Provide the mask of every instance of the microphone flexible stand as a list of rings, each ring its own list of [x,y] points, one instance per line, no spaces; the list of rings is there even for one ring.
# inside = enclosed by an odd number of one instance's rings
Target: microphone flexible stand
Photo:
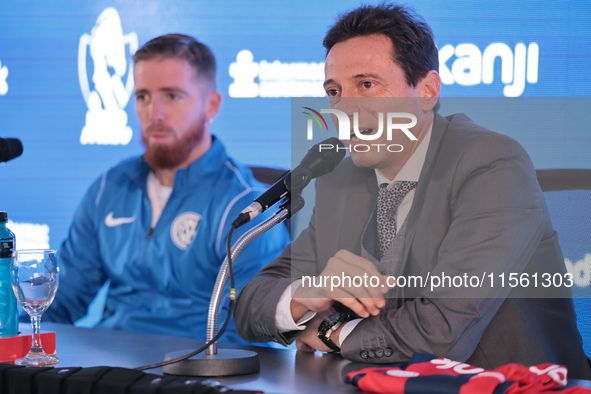
[[[200,353],[163,367],[163,372],[167,374],[191,376],[229,376],[255,373],[260,370],[260,363],[256,352],[238,349],[218,349],[215,339],[217,329],[219,309],[223,291],[227,281],[229,272],[229,260],[227,255],[218,274],[210,302],[208,318],[206,343],[211,343],[204,354]],[[263,222],[249,230],[238,239],[231,249],[231,260],[235,261],[246,245],[255,238],[292,216],[304,206],[304,200],[300,195],[294,197],[294,203],[289,199],[281,206],[280,210]],[[181,357],[190,351],[184,350],[170,353],[165,356],[165,362]]]

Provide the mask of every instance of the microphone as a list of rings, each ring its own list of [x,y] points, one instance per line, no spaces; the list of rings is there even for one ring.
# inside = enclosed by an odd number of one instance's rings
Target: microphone
[[[313,179],[331,172],[340,162],[344,157],[346,153],[346,149],[342,141],[337,138],[332,137],[317,144],[311,147],[308,152],[297,167],[283,176],[265,192],[255,199],[253,203],[243,210],[233,223],[234,228],[238,228],[269,208],[288,195],[300,195],[305,186]]]
[[[20,140],[15,138],[0,138],[0,162],[6,162],[15,158],[19,157],[23,152],[23,146]]]

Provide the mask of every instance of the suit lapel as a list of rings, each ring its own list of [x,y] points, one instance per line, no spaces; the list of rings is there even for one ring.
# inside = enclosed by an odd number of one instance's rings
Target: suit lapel
[[[373,211],[376,202],[378,189],[374,170],[359,169],[355,167],[354,176],[350,178],[349,187],[342,190],[350,190],[345,197],[344,211],[339,215],[342,219],[338,238],[338,249],[346,249],[358,255],[361,253],[361,245],[360,240],[364,229]]]

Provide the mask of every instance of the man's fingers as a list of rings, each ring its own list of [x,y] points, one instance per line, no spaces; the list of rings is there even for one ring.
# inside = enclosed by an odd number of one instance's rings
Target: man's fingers
[[[324,297],[335,298],[337,289],[341,289],[348,293],[350,297],[359,298],[382,298],[390,289],[387,283],[389,278],[382,275],[374,276],[370,276],[356,268],[339,274],[333,273],[327,278],[326,283],[322,283],[323,287]]]
[[[380,298],[396,285],[395,279],[381,274],[375,265],[370,261],[345,250],[339,250],[330,260],[318,279],[322,282],[323,287],[341,287],[346,289],[357,298]],[[356,291],[352,288],[363,288],[365,292]]]
[[[302,351],[311,352],[315,352],[315,349],[305,343],[305,342],[298,338],[297,340],[296,338],[296,346],[298,350]]]
[[[357,291],[347,292],[341,289],[333,292],[333,298],[344,304],[344,300],[352,305],[357,309],[366,311],[368,313],[359,314],[356,309],[350,308],[363,317],[369,317],[369,315],[375,316],[379,314],[381,308],[385,307],[386,302],[381,293],[373,294],[369,293],[366,289],[354,289]]]
[[[376,266],[370,261],[349,251],[342,249],[337,252],[333,258],[339,259],[343,262],[352,266],[356,266],[364,271],[369,275],[380,275],[379,271],[378,271]]]
[[[331,283],[328,287],[316,288],[310,288],[308,292],[302,292],[292,299],[292,303],[301,304],[305,310],[320,312],[324,311],[330,307],[335,299],[349,307],[360,316],[365,317],[379,314],[379,310],[387,305],[383,295],[390,289],[386,286],[382,287],[363,286],[357,287],[352,285],[346,284],[342,286],[343,283]]]
[[[376,316],[379,314],[380,310],[385,304],[385,299],[367,299],[345,298],[340,298],[336,300],[348,308],[360,317],[365,318],[372,316]],[[383,301],[383,306],[379,307],[376,305],[381,304],[379,300]]]
[[[303,306],[299,309],[321,312],[327,310],[332,304],[333,300],[337,300],[362,317],[377,316],[387,303],[384,297],[395,285],[395,279],[380,273],[372,262],[345,250],[340,250],[328,262],[326,267],[319,276],[311,277],[303,277],[300,286],[296,290],[292,299],[292,304]],[[303,314],[299,313],[298,317]]]
[[[380,310],[386,306],[386,300],[383,298],[360,298],[362,299],[358,299],[364,306],[372,315],[376,316],[379,314]]]

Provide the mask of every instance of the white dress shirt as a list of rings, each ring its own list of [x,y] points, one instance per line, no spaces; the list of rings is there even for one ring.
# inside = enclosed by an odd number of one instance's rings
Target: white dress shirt
[[[151,228],[153,229],[158,221],[165,206],[172,192],[173,187],[162,186],[152,171],[150,171],[147,180],[147,193],[151,204],[152,210],[152,217]]]

